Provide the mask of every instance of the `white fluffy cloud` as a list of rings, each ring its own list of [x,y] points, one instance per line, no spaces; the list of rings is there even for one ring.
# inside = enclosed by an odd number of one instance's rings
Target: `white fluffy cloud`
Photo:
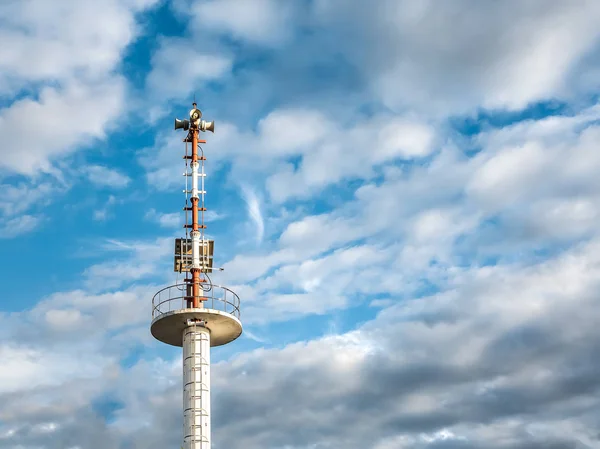
[[[94,139],[105,138],[107,124],[119,114],[123,105],[124,95],[124,79],[112,76],[90,84],[75,81],[62,88],[47,87],[43,88],[37,101],[29,98],[19,100],[0,112],[0,132],[5,139],[0,152],[2,158],[0,163],[5,170],[28,175],[51,171],[53,158],[73,152],[80,145],[85,145]],[[35,139],[30,139],[33,120],[35,124]]]
[[[3,46],[0,52],[1,85],[13,85],[19,88],[29,82],[69,81],[76,77],[96,77],[110,73],[120,61],[124,49],[136,35],[137,31],[134,14],[156,3],[156,0],[129,0],[123,1],[109,0],[104,2],[102,8],[98,8],[95,2],[87,0],[75,2],[60,2],[51,4],[41,0],[27,0],[16,2],[4,2],[0,7],[0,17],[4,17],[4,25],[1,29]]]
[[[435,151],[437,133],[432,125],[411,117],[385,115],[350,123],[339,123],[318,111],[303,109],[283,109],[272,112],[258,122],[256,133],[242,131],[228,123],[219,124],[219,132],[209,136],[208,165],[224,161],[233,162],[232,176],[242,181],[252,175],[267,176],[266,188],[272,201],[281,202],[295,198],[305,199],[316,192],[332,184],[351,179],[368,179],[374,175],[373,168],[398,159],[407,161],[422,159]],[[147,170],[149,183],[159,189],[170,187],[179,178],[175,175],[181,170],[181,161],[172,157],[175,151],[184,151],[177,134],[159,136],[155,147],[142,152],[141,162]],[[288,158],[301,157],[298,168],[287,163]]]
[[[197,45],[192,46],[187,39],[171,38],[164,38],[160,41],[160,45],[152,57],[152,69],[146,80],[146,85],[154,100],[160,103],[175,98],[185,97],[197,87],[200,83],[221,78],[229,74],[232,64],[232,59],[216,49],[210,51],[208,46]],[[173,67],[180,67],[180,70],[174,71]]]
[[[132,180],[126,175],[114,169],[98,165],[92,165],[85,168],[85,172],[90,181],[97,186],[114,188],[118,189],[126,187]]]
[[[579,63],[592,51],[596,51],[600,33],[596,24],[600,16],[600,8],[597,2],[585,0],[570,2],[538,0],[527,2],[515,1],[496,3],[462,0],[441,5],[431,2],[384,0],[366,9],[362,3],[342,0],[323,0],[315,3],[315,17],[319,26],[327,29],[348,58],[364,76],[374,94],[390,107],[400,109],[409,107],[435,114],[452,114],[474,111],[477,107],[520,109],[532,102],[568,95],[577,92]]]
[[[40,171],[51,171],[53,159],[74,151],[78,146],[90,144],[94,139],[105,138],[107,125],[123,111],[126,81],[115,72],[125,49],[138,32],[134,14],[154,4],[156,0],[120,2],[109,0],[100,8],[92,1],[50,3],[36,0],[5,3],[0,8],[0,14],[3,24],[0,28],[0,39],[3,43],[0,53],[0,93],[10,100],[8,106],[0,110],[0,133],[3,137],[0,167],[3,171],[32,175]],[[40,86],[39,96],[17,99],[17,94]]]
[[[193,16],[192,22],[196,24],[201,23],[207,29],[221,34],[267,46],[277,45],[289,38],[293,30],[296,9],[294,3],[278,0],[212,0],[208,1],[194,1],[191,9]]]
[[[462,270],[461,266],[482,264],[490,257],[510,260],[518,250],[525,259],[539,250],[597,235],[596,222],[600,214],[600,186],[596,174],[600,168],[594,149],[597,139],[596,106],[573,116],[525,122],[498,130],[485,131],[472,138],[483,147],[476,155],[470,157],[449,143],[427,163],[388,171],[382,180],[365,183],[354,192],[354,198],[329,212],[305,216],[280,228],[278,243],[254,254],[239,254],[225,265],[224,279],[237,284],[249,301],[246,310],[250,320],[282,320],[289,317],[347,307],[358,292],[389,295],[414,294],[429,284],[445,288],[450,280]],[[379,259],[356,260],[342,272],[329,271],[327,267],[346,266],[338,260],[332,261],[329,253],[338,254],[348,246],[362,247],[364,240],[381,244]],[[320,266],[324,276],[303,277],[304,266]],[[352,285],[353,278],[362,279]]]

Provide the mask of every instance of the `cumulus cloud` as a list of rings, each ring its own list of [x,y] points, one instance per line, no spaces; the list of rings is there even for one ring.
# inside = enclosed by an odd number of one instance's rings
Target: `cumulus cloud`
[[[293,31],[296,8],[293,3],[276,0],[226,0],[212,1],[193,1],[191,9],[193,16],[193,21],[200,22],[210,31],[258,44],[271,46],[280,44],[290,38]]]
[[[490,260],[513,260],[515,250],[525,259],[535,259],[538,251],[553,251],[561,245],[580,241],[598,234],[595,224],[600,212],[600,187],[595,174],[600,167],[595,154],[591,154],[598,131],[594,107],[575,116],[566,116],[526,122],[496,130],[485,131],[472,138],[483,146],[480,152],[471,157],[452,145],[447,145],[427,163],[386,172],[383,181],[366,183],[354,191],[354,198],[329,212],[304,216],[283,226],[276,246],[253,254],[237,255],[225,265],[224,278],[241,287],[248,297],[262,299],[247,305],[248,319],[283,320],[287,317],[316,313],[348,307],[353,296],[364,289],[364,294],[413,295],[428,288],[447,288],[448,282],[468,265],[486,264]],[[362,247],[365,240],[381,244],[376,260],[355,260],[349,267],[332,260],[332,266],[345,266],[344,273],[328,272],[328,259],[346,246]],[[319,266],[324,276],[304,279],[302,266]],[[354,284],[350,281],[353,277],[362,279]]]
[[[348,123],[340,123],[318,111],[306,109],[283,109],[270,112],[258,122],[257,131],[241,130],[227,123],[220,126],[220,132],[210,137],[210,145],[207,149],[208,164],[214,163],[233,162],[232,176],[242,180],[251,175],[266,176],[266,186],[270,199],[278,203],[297,198],[304,199],[327,186],[351,179],[368,179],[374,176],[373,168],[397,160],[420,160],[432,154],[436,149],[437,134],[433,125],[413,117],[384,115]],[[158,136],[155,147],[141,151],[141,163],[146,168],[149,181],[158,189],[170,188],[178,178],[176,174],[181,170],[181,162],[171,156],[178,148],[181,153],[183,149],[177,136]],[[294,158],[301,158],[297,167],[288,161]]]
[[[128,186],[131,180],[128,176],[114,169],[98,165],[86,166],[85,173],[90,181],[94,184],[101,187],[107,187],[119,189]]]
[[[315,2],[314,16],[319,26],[327,29],[330,38],[363,75],[372,92],[390,107],[400,109],[408,107],[434,114],[472,112],[478,107],[520,109],[533,102],[568,95],[578,83],[577,70],[582,59],[590,52],[597,52],[599,33],[595,24],[600,16],[598,4],[592,1],[567,3],[556,1],[511,2],[507,4],[493,4],[467,0],[441,6],[428,2],[385,0],[370,8],[361,7],[361,3],[336,0]]]
[[[204,51],[202,46],[196,47],[190,46],[188,40],[175,38],[164,38],[160,41],[160,45],[152,57],[152,69],[146,79],[146,87],[156,100],[160,102],[176,98],[184,97],[194,90],[199,83],[221,78],[230,72],[232,64],[232,59],[221,52],[214,51],[210,54]],[[177,77],[173,76],[173,66],[181,66],[186,68],[177,72]],[[206,44],[204,48],[209,48]]]
[[[220,105],[220,116],[254,121],[257,109],[263,111],[277,104],[311,106],[336,115],[353,116],[358,106],[380,111],[381,105],[400,114],[409,111],[443,119],[463,114],[475,115],[482,109],[516,111],[541,101],[585,99],[598,88],[599,36],[596,25],[600,12],[594,0],[584,0],[574,3],[539,0],[525,3],[515,0],[506,5],[464,0],[439,7],[430,2],[384,0],[366,9],[361,2],[333,0],[306,2],[252,2],[241,2],[253,12],[249,14],[227,14],[234,2],[220,2],[220,9],[214,3],[183,1],[182,17],[189,18],[189,11],[197,6],[205,14],[193,15],[192,23],[209,23],[201,38],[223,42],[223,36],[235,37],[235,45],[229,45],[244,69],[236,72],[236,82],[220,87],[217,92],[206,91],[207,102]],[[293,9],[292,20],[288,22],[286,13],[276,15],[281,27],[287,30],[285,45],[255,46],[256,40],[246,32],[235,33],[236,22],[251,22],[257,16],[270,16],[271,4],[278,10],[285,7]],[[263,17],[261,26],[253,29],[254,34],[270,29],[269,20]],[[237,99],[246,98],[244,107],[235,101],[223,103],[223,98]],[[274,32],[270,43],[279,42]],[[259,8],[252,7],[262,3],[269,4]]]
[[[597,328],[593,315],[586,312],[597,307],[598,272],[600,268],[599,241],[594,239],[548,262],[471,270],[456,278],[451,290],[432,296],[403,302],[381,311],[377,317],[353,331],[271,350],[259,349],[213,365],[213,406],[214,440],[230,447],[300,447],[342,444],[348,447],[490,447],[494,448],[535,447],[595,447],[598,442],[595,430],[598,424],[594,405],[598,403]],[[2,350],[10,360],[22,360],[11,372],[36,374],[45,360],[62,374],[51,377],[53,393],[43,384],[27,382],[27,374],[18,378],[25,394],[15,395],[12,389],[2,392],[4,433],[2,443],[9,445],[16,441],[33,441],[46,431],[53,435],[47,444],[51,449],[70,439],[74,415],[81,429],[96,428],[94,432],[75,433],[80,445],[94,435],[105,441],[127,441],[152,447],[178,442],[177,417],[180,413],[180,360],[148,362],[140,361],[127,372],[113,366],[119,345],[99,346],[102,351],[88,361],[90,370],[72,367],[74,351],[64,352],[56,344],[40,358],[22,347],[17,353],[5,345]],[[136,304],[114,296],[85,297],[81,291],[66,295],[58,294],[41,304],[29,319],[47,319],[49,311],[75,307],[80,313],[103,312],[103,318],[95,330],[122,330],[130,318],[142,324]],[[88,403],[109,390],[119,397],[119,408],[110,427],[103,422],[99,410],[79,413]],[[75,344],[88,346],[93,340],[83,339]],[[32,399],[46,397],[43,403]]]
[[[339,444],[349,447],[379,446],[405,441],[404,447],[442,447],[435,440],[462,442],[468,447],[530,447],[534,445],[572,445],[582,436],[593,448],[598,442],[593,432],[596,420],[588,404],[598,402],[597,366],[591,363],[596,332],[594,318],[585,314],[597,301],[597,240],[547,263],[525,267],[476,269],[459,278],[454,289],[440,295],[406,302],[381,311],[375,320],[346,335],[292,345],[281,350],[259,351],[218,366],[220,377],[214,382],[217,390],[215,422],[228,422],[216,434],[225,444],[252,447],[269,445],[297,447]],[[570,430],[562,435],[550,431],[555,423]],[[302,432],[298,432],[298,420],[302,421]],[[257,409],[263,419],[255,420]],[[246,433],[246,426],[256,431]]]
[[[73,152],[76,148],[92,139],[104,138],[107,124],[122,110],[124,96],[124,80],[118,76],[112,76],[107,79],[87,85],[76,81],[63,88],[47,87],[41,90],[38,101],[28,98],[19,100],[0,112],[0,132],[4,137],[4,143],[0,152],[2,159],[1,165],[4,169],[27,175],[33,175],[40,171],[50,171],[52,167],[52,159]],[[33,117],[42,117],[36,127],[37,145],[24,138],[30,131],[30,123]],[[82,111],[94,111],[88,119],[79,122],[76,128],[72,127],[74,118],[81,117]]]
[[[82,1],[75,4],[52,5],[38,0],[4,3],[0,8],[0,17],[4,18],[0,33],[3,45],[0,51],[0,92],[10,100],[7,107],[0,109],[0,129],[4,142],[0,152],[1,156],[0,169],[30,176],[40,171],[51,172],[53,159],[70,153],[96,139],[103,139],[111,122],[123,111],[125,92],[125,80],[115,72],[125,48],[138,33],[134,15],[155,4],[155,0],[118,2],[109,0],[100,11],[94,2]],[[39,94],[34,97],[27,96],[20,98],[17,94],[39,88]],[[30,138],[32,121],[35,122],[36,137],[33,143]],[[36,61],[34,71],[29,61]],[[107,33],[106,22],[112,25]]]
[[[0,8],[0,16],[6,19],[5,25],[2,29],[2,40],[5,44],[1,49],[2,84],[10,84],[10,81],[19,82],[19,87],[28,82],[55,80],[69,80],[75,75],[93,77],[110,73],[121,60],[122,52],[138,32],[135,20],[135,14],[155,4],[157,0],[129,0],[121,2],[108,0],[100,11],[94,1],[81,1],[74,4],[51,5],[41,0],[27,0],[22,2],[6,2]],[[21,55],[28,54],[36,63],[36,70],[32,70],[30,62]],[[114,24],[109,33],[106,29],[105,23]]]

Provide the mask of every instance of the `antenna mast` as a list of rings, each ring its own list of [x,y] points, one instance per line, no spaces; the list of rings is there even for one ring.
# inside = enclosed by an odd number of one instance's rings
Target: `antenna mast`
[[[192,213],[191,234],[192,265],[190,271],[192,276],[191,280],[186,279],[192,286],[192,293],[188,300],[188,307],[198,308],[201,307],[200,301],[207,299],[200,296],[201,284],[206,281],[200,276],[203,269],[201,264],[200,249],[201,237],[204,250],[204,213],[205,209],[204,204],[204,163],[205,157],[201,155],[202,167],[202,172],[200,177],[199,170],[198,145],[199,141],[198,137],[200,125],[206,122],[200,121],[202,114],[194,101],[193,108],[190,112],[190,127],[186,141],[191,140],[192,145],[191,164],[192,190],[186,193],[191,193],[191,211]],[[198,190],[198,182],[201,176],[202,190]],[[202,206],[198,207],[199,197],[200,193],[202,196]],[[199,211],[201,214],[201,219],[202,223],[199,223]],[[214,132],[214,121],[212,124]],[[201,143],[205,143],[204,139]],[[191,226],[186,223],[186,226]]]
[[[228,288],[213,284],[208,276],[213,269],[214,241],[206,239],[204,219],[205,205],[205,188],[204,151],[200,147],[200,157],[198,152],[199,144],[207,142],[199,139],[199,132],[214,131],[214,123],[201,120],[202,114],[194,101],[189,120],[175,119],[175,129],[187,130],[185,160],[191,160],[190,169],[183,174],[191,178],[192,190],[186,188],[185,223],[186,237],[175,239],[174,271],[187,273],[183,283],[165,287],[153,296],[151,332],[159,341],[175,346],[183,347],[183,402],[184,428],[183,449],[210,449],[211,443],[210,420],[210,347],[224,345],[238,338],[242,332],[239,297]],[[191,155],[187,154],[187,143],[191,143],[192,150]],[[188,212],[191,212],[192,222],[188,223]],[[190,238],[187,237],[187,229],[191,229]],[[191,205],[186,201],[189,193]]]

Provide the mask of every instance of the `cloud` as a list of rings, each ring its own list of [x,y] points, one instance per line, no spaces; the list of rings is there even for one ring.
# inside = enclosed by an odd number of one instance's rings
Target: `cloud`
[[[220,131],[212,138],[207,152],[213,164],[232,162],[231,176],[237,179],[246,180],[255,176],[267,177],[265,187],[272,201],[279,203],[292,199],[304,199],[328,186],[350,179],[368,179],[374,176],[374,168],[396,160],[420,160],[431,155],[436,149],[437,134],[432,125],[416,118],[384,114],[367,119],[340,124],[319,111],[291,108],[272,111],[258,122],[256,133],[238,128],[227,123],[220,125]],[[160,190],[171,187],[182,164],[173,156],[176,146],[184,150],[176,136],[159,135],[153,148],[142,150],[140,161],[146,169],[149,182]],[[300,162],[295,165],[289,161],[300,158]]]
[[[255,121],[256,111],[270,110],[275,105],[312,108],[349,119],[361,108],[372,111],[391,110],[401,115],[409,111],[435,120],[464,115],[476,116],[482,109],[493,111],[508,109],[514,111],[546,101],[586,101],[597,89],[599,36],[596,25],[600,10],[594,1],[584,0],[576,5],[555,0],[537,0],[527,3],[511,0],[509,5],[492,5],[466,0],[439,8],[429,3],[419,4],[411,0],[384,0],[366,11],[361,2],[335,0],[287,3],[274,1],[242,2],[204,2],[180,1],[181,19],[189,20],[191,10],[197,8],[203,13],[193,14],[190,23],[207,23],[207,30],[202,35],[192,33],[190,43],[199,38],[225,45],[234,57],[239,70],[234,70],[237,82],[220,85],[218,90],[207,89],[204,95],[205,101],[218,109],[218,116],[234,122]],[[254,19],[262,24],[246,32],[244,24],[253,24]],[[249,14],[228,14],[230,10],[251,9]],[[291,9],[291,15],[271,12],[287,8]],[[239,107],[239,97],[252,107]],[[265,37],[258,46],[256,36],[264,33]],[[286,30],[282,38],[273,29]]]
[[[153,55],[151,60],[152,68],[146,79],[146,88],[158,99],[162,102],[172,99],[184,97],[194,90],[201,83],[222,78],[229,74],[232,66],[232,58],[215,49],[210,52],[190,46],[188,40],[177,38],[161,38],[159,47]],[[177,76],[173,77],[172,66],[180,66],[184,69],[177,72]],[[200,48],[210,48],[206,45]]]
[[[163,213],[157,211],[153,208],[150,208],[144,217],[147,220],[155,222],[162,228],[180,229],[183,225],[185,219],[185,215],[183,212]],[[204,222],[207,223],[221,220],[226,216],[210,209],[209,211],[204,212]],[[189,216],[187,220],[191,220],[191,216]]]
[[[264,236],[265,227],[260,205],[257,195],[249,186],[242,186],[241,191],[247,207],[247,212],[255,227],[255,240],[257,244],[260,244]]]
[[[158,275],[160,267],[164,268],[168,266],[165,257],[172,252],[172,238],[159,238],[149,242],[138,241],[126,242],[118,242],[119,247],[109,243],[108,250],[113,250],[117,249],[121,252],[126,252],[125,257],[112,257],[86,268],[83,273],[84,283],[90,291],[105,291],[119,288],[124,285]]]
[[[298,11],[292,4],[278,0],[222,0],[218,1],[194,1],[191,9],[193,16],[192,22],[202,22],[204,27],[208,30],[250,42],[268,46],[278,45],[290,38]]]
[[[0,220],[0,239],[10,239],[30,232],[36,228],[41,223],[42,219],[40,216],[34,216],[25,214],[27,215],[21,215],[4,221]]]
[[[65,354],[46,353],[42,350],[37,350],[29,348],[21,348],[8,345],[2,345],[0,352],[6,368],[2,373],[0,394],[13,393],[42,386],[59,385],[71,378],[75,362],[74,358]],[[80,360],[77,376],[83,378],[97,376],[106,362],[100,358],[91,355],[84,360]],[[70,366],[60,362],[66,356],[72,360]],[[45,372],[48,376],[39,376],[39,372]]]
[[[224,265],[223,277],[246,298],[244,319],[253,322],[280,321],[345,309],[375,295],[381,304],[433,290],[450,288],[454,278],[469,267],[515,261],[515,250],[519,260],[538,260],[540,252],[554,253],[563,245],[576,243],[597,235],[595,224],[600,214],[600,186],[595,175],[600,166],[592,150],[597,139],[596,106],[575,115],[523,122],[517,125],[483,131],[472,139],[482,146],[475,155],[469,156],[450,143],[423,164],[414,164],[386,171],[384,177],[359,186],[347,201],[330,211],[313,215],[301,215],[273,232],[280,238],[257,252],[237,255]],[[374,246],[368,257],[350,258],[351,264],[344,263],[337,257],[350,256],[349,248],[366,250],[365,240]],[[344,268],[340,271],[330,270],[329,266]],[[314,271],[305,271],[308,267],[319,267]]]
[[[174,229],[180,227],[183,223],[184,218],[184,214],[179,212],[171,213],[160,213],[151,207],[145,215],[145,219],[158,223],[161,227]]]
[[[0,64],[1,69],[0,85],[12,85],[17,90],[26,83],[43,82],[50,80],[71,81],[74,76],[98,79],[98,75],[108,75],[120,62],[123,50],[134,38],[138,30],[135,21],[135,14],[154,5],[156,0],[127,1],[121,2],[109,0],[100,11],[93,1],[85,0],[71,5],[53,6],[41,0],[27,0],[22,2],[4,3],[0,10],[0,15],[6,19],[5,25],[1,31],[4,44],[1,51]],[[32,70],[29,62],[21,56],[27,53],[36,63],[36,70]],[[108,33],[105,27],[105,23],[111,23],[115,26]]]
[[[89,180],[94,184],[101,187],[107,187],[119,189],[128,186],[131,180],[128,176],[116,170],[106,167],[97,165],[94,165],[86,167],[85,172]]]
[[[600,241],[594,240],[575,248],[548,262],[500,267],[475,268],[456,278],[452,289],[432,296],[400,302],[348,333],[292,344],[279,349],[258,349],[212,365],[213,439],[231,448],[282,447],[296,448],[342,444],[349,449],[363,447],[488,447],[496,449],[536,447],[572,447],[578,440],[592,449],[597,443],[598,366],[595,362],[597,327],[593,315],[586,312],[597,307]],[[78,292],[56,293],[12,325],[20,325],[27,336],[18,349],[5,343],[1,350],[12,367],[3,385],[11,388],[2,392],[3,444],[38,440],[47,431],[53,436],[45,444],[50,448],[64,447],[64,441],[96,448],[90,439],[127,442],[152,448],[175,443],[180,438],[177,423],[180,419],[180,356],[171,360],[140,361],[126,371],[114,364],[124,354],[127,325],[146,322],[138,311],[146,296],[142,288],[136,292],[93,296]],[[57,340],[45,332],[57,332],[51,311],[61,311],[64,331],[77,333],[83,314],[96,317],[96,322],[87,339]],[[120,407],[109,426],[89,403],[109,393],[119,398]],[[113,335],[108,344],[90,334],[92,330]],[[47,365],[54,375],[30,380]],[[95,431],[75,433],[76,440],[69,439],[76,421],[79,428]],[[83,362],[76,360],[77,348],[92,356]]]
[[[228,216],[226,214],[222,214],[213,210],[209,210],[204,213],[204,221],[206,222],[210,222],[222,220]]]
[[[240,291],[245,298],[244,305],[244,321],[248,323],[263,323],[288,320],[308,315],[322,315],[336,310],[359,305],[365,298],[378,293],[389,293],[381,281],[386,277],[385,267],[392,261],[396,247],[384,249],[373,246],[364,245],[337,249],[330,254],[323,257],[288,264],[278,268],[270,275],[259,280],[252,285],[251,292]]]
[[[124,103],[124,80],[117,76],[93,84],[71,83],[67,88],[44,88],[40,93],[39,102],[28,98],[15,102],[10,108],[0,111],[0,132],[4,137],[4,144],[0,153],[2,157],[1,167],[25,175],[33,175],[41,171],[51,171],[51,163],[54,158],[68,154],[91,139],[104,138],[107,124],[119,114]],[[44,144],[32,145],[22,137],[29,132],[30,122],[34,117],[44,117],[36,127],[36,134],[38,141]],[[82,111],[93,111],[89,118],[73,126],[73,118],[81,116]]]
[[[139,362],[126,372],[118,366],[131,349],[131,345],[144,345],[150,342],[146,318],[142,312],[155,287],[147,288],[134,288],[121,292],[92,295],[82,291],[63,291],[45,298],[31,310],[0,316],[3,337],[0,352],[10,370],[0,373],[2,384],[0,388],[0,446],[13,445],[14,441],[25,444],[54,448],[81,446],[99,448],[108,444],[115,445],[132,436],[131,429],[140,429],[145,424],[135,417],[140,415],[139,405],[167,390],[172,394],[174,389],[163,378],[174,379],[180,371],[172,369],[181,363]],[[118,426],[108,427],[104,410],[97,403],[116,398],[121,408],[117,415],[119,424],[126,424],[124,433]],[[151,379],[155,379],[149,383],[142,379]]]
[[[283,141],[294,142],[297,149],[291,154],[302,155],[298,169],[289,164],[283,166],[268,177],[266,185],[271,198],[277,202],[282,202],[290,198],[305,198],[311,194],[331,184],[336,184],[342,180],[370,178],[373,174],[372,167],[399,159],[407,160],[423,158],[434,151],[435,133],[432,127],[417,120],[398,116],[378,117],[349,124],[347,128],[317,116],[313,120],[319,123],[315,127],[301,119],[295,120],[287,126],[275,126],[279,131],[272,139],[266,131],[261,137],[277,147]],[[294,138],[295,133],[305,133],[308,129],[312,139],[304,144],[303,139]],[[286,115],[289,111],[276,111],[266,118],[277,121],[282,119],[277,115]],[[280,134],[292,134],[282,138]],[[315,134],[311,132],[316,127]]]
[[[500,267],[470,271],[452,291],[432,297],[405,302],[382,311],[375,320],[345,335],[291,345],[281,350],[255,351],[218,366],[220,380],[215,380],[215,423],[232,423],[216,429],[215,438],[230,446],[256,447],[273,445],[303,447],[313,444],[342,444],[347,447],[382,446],[404,437],[408,447],[434,447],[435,440],[461,440],[470,447],[525,447],[530,444],[574,442],[581,436],[593,440],[594,419],[588,406],[588,398],[598,401],[597,366],[589,362],[596,331],[593,318],[583,316],[597,301],[597,240],[576,249],[553,261],[528,267]],[[553,434],[548,431],[555,422],[572,426],[567,434]],[[296,432],[298,418],[303,421],[303,432]],[[532,433],[521,431],[535,426],[541,431]],[[254,420],[258,409],[264,419]],[[311,411],[297,416],[298,409]],[[256,430],[250,433],[243,430],[248,427]],[[575,395],[571,389],[580,385]],[[236,409],[236,416],[226,415]]]
[[[23,182],[11,184],[7,183],[0,186],[3,193],[0,199],[0,211],[5,216],[13,216],[26,211],[33,206],[46,206],[52,197],[67,187],[54,182],[39,182],[37,183]]]
[[[244,186],[251,232],[261,244],[235,247],[221,277],[242,297],[242,320],[251,330],[248,338],[213,352],[213,442],[230,447],[329,448],[593,448],[598,446],[598,336],[594,310],[598,309],[600,188],[594,142],[598,141],[598,108],[569,107],[569,115],[522,121],[525,111],[510,117],[521,122],[499,128],[494,116],[472,137],[454,132],[445,118],[486,108],[520,108],[533,102],[577,95],[593,84],[589,68],[595,57],[597,10],[595,3],[531,2],[499,6],[461,0],[450,9],[426,2],[384,1],[370,7],[329,0],[294,4],[270,2],[186,2],[189,36],[159,39],[150,74],[142,84],[152,102],[151,119],[161,118],[171,101],[203,85],[203,102],[211,107],[219,129],[207,147],[209,179],[222,186]],[[94,238],[98,259],[75,275],[76,287],[46,294],[34,308],[0,314],[0,355],[9,362],[10,372],[0,374],[0,447],[91,448],[128,446],[153,448],[174,446],[181,438],[181,354],[154,343],[148,331],[151,297],[172,274],[172,238],[122,239],[117,228],[105,226],[113,240]],[[52,193],[69,187],[60,182],[66,156],[105,137],[126,103],[143,104],[120,75],[122,54],[138,33],[135,15],[150,3],[110,1],[93,25],[85,21],[97,7],[85,2],[46,14],[45,4],[1,5],[0,9],[26,18],[10,29],[20,37],[29,20],[41,27],[40,48],[61,65],[40,60],[40,74],[23,75],[25,66],[3,70],[12,47],[0,49],[0,87],[11,106],[0,112],[3,121],[24,102],[26,114],[49,114],[43,133],[49,146],[27,159],[5,159],[4,171],[26,175],[7,180],[0,201],[1,223],[43,216]],[[182,133],[159,134],[139,155],[152,194],[182,184]],[[61,111],[81,120],[81,110],[93,110],[99,100],[99,117],[80,135],[63,136]],[[166,78],[181,56],[198,62],[176,82]],[[174,224],[176,216],[151,209],[136,216],[165,225]],[[86,62],[78,53],[79,41],[98,51]],[[68,30],[75,62],[67,62],[68,41],[54,37]],[[106,22],[124,26],[105,35]],[[15,115],[6,126],[22,123],[26,115]],[[136,57],[153,50],[143,42]],[[99,90],[89,104],[88,88]],[[205,24],[200,48],[198,23]]]
[[[105,202],[102,208],[96,209],[95,208],[92,217],[95,221],[106,221],[111,217],[111,213],[110,209],[116,204],[123,202],[123,200],[119,200],[116,195],[109,195],[108,199]]]
[[[318,29],[327,29],[324,40],[336,51],[341,51],[363,77],[371,92],[392,109],[412,108],[434,114],[472,113],[479,107],[517,110],[541,100],[567,96],[576,92],[573,87],[585,82],[577,74],[582,60],[588,53],[597,52],[599,33],[595,24],[600,16],[600,9],[595,2],[587,1],[577,4],[554,1],[512,2],[508,4],[491,4],[465,0],[440,7],[431,3],[389,0],[380,2],[373,8],[360,8],[360,2],[333,1],[315,2],[314,16]]]
[[[94,2],[82,1],[74,5],[59,7],[37,0],[2,4],[0,16],[5,18],[0,34],[3,45],[0,55],[0,94],[9,99],[8,106],[0,109],[0,133],[5,141],[0,151],[0,170],[31,176],[39,173],[52,171],[52,162],[73,152],[79,147],[106,137],[106,132],[112,121],[123,111],[126,80],[115,72],[124,50],[138,33],[134,15],[155,4],[155,0],[118,2],[110,0],[99,11]],[[30,135],[32,123],[35,123],[35,142],[23,137]],[[112,32],[106,32],[105,23],[112,23]],[[31,67],[30,60],[36,60],[34,71]],[[37,94],[22,97],[33,90]]]

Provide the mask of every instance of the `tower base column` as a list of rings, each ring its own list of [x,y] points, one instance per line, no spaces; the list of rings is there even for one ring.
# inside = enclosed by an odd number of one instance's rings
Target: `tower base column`
[[[184,430],[183,449],[210,449],[211,443],[210,416],[210,330],[205,327],[203,322],[189,320],[187,326],[183,332],[183,395],[184,417]]]

